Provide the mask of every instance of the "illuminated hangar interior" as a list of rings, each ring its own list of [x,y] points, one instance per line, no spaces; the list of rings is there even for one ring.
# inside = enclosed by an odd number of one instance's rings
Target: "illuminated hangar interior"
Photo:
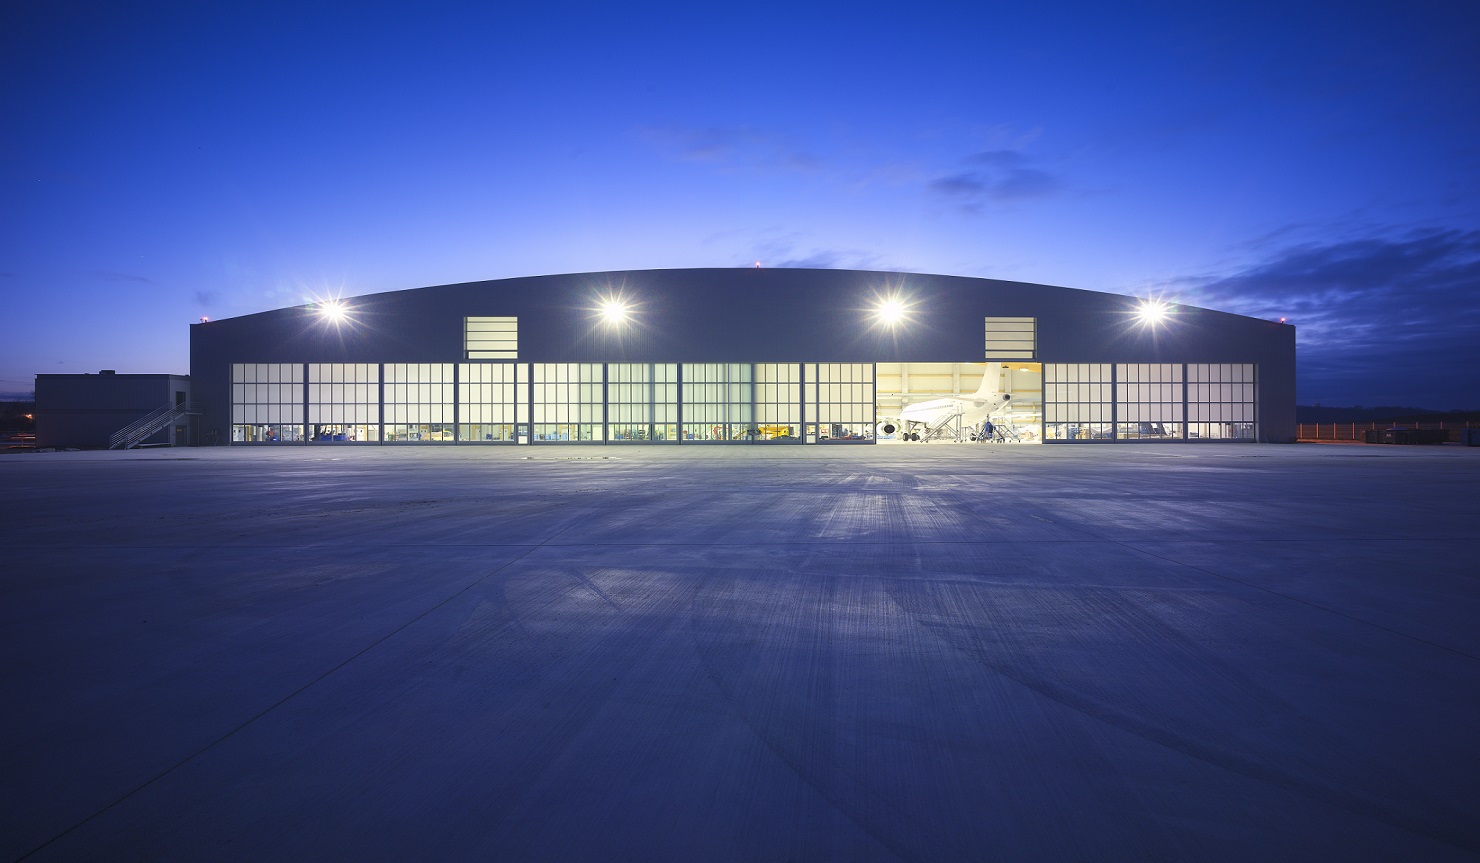
[[[1167,302],[1028,283],[933,275],[835,270],[749,268],[633,271],[543,276],[458,284],[333,299],[192,326],[190,373],[193,443],[248,445],[812,445],[1003,446],[1042,444],[1221,441],[1286,442],[1295,439],[1295,341],[1290,325]]]

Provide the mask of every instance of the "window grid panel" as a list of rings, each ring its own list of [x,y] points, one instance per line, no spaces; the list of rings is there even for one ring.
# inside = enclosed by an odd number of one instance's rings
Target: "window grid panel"
[[[686,363],[681,365],[683,384],[681,389],[683,426],[680,439],[687,441],[746,441],[755,440],[752,365],[748,364],[702,363]]]
[[[232,423],[231,438],[233,443],[251,443],[302,442],[304,419],[304,379],[302,363],[232,363],[231,408]]]
[[[318,442],[343,441],[380,441],[380,370],[378,364],[358,363],[313,363],[308,365],[308,422],[311,440]]]
[[[1185,436],[1183,408],[1183,365],[1179,364],[1117,364],[1115,368],[1116,380],[1116,438],[1126,440],[1182,440]]]
[[[759,363],[754,365],[754,439],[758,441],[800,441],[802,423],[800,365],[793,363]]]
[[[384,365],[383,408],[384,440],[388,442],[453,442],[454,400],[453,363],[389,363]]]
[[[1252,364],[1214,363],[1210,364],[1187,364],[1188,388],[1187,395],[1188,439],[1209,440],[1255,440],[1257,435],[1256,403],[1257,399],[1256,366]]]
[[[528,422],[528,408],[525,398],[527,392],[528,374],[527,365],[504,362],[458,363],[458,383],[457,387],[459,416],[458,440],[462,442],[515,442],[516,424]]]
[[[985,317],[985,359],[1033,359],[1036,354],[1036,317]]]
[[[677,364],[641,364],[621,363],[607,365],[607,427],[610,440],[627,441],[672,441],[677,439]]]
[[[1044,440],[1113,440],[1113,395],[1111,387],[1112,364],[1076,363],[1045,363],[1043,367],[1044,393]]]
[[[809,440],[824,441],[863,441],[875,438],[876,406],[874,368],[873,363],[817,363],[806,365],[805,403],[806,409],[805,432]]]
[[[465,317],[465,350],[467,359],[517,359],[517,317]]]
[[[603,365],[598,363],[538,363],[533,366],[533,432],[535,441],[599,441],[604,439]]]

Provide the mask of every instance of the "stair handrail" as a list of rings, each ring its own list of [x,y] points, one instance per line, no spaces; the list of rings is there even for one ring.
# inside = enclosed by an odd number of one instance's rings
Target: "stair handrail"
[[[120,448],[129,449],[166,424],[182,415],[199,412],[200,407],[189,402],[177,403],[172,400],[119,430],[110,437],[109,448],[114,449]]]
[[[173,400],[150,412],[120,429],[110,437],[110,448],[115,448],[137,429],[173,411],[176,406]]]

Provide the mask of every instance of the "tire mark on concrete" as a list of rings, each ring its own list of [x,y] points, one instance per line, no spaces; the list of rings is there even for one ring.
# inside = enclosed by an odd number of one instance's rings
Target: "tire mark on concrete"
[[[771,600],[752,620],[759,630],[751,641],[754,646],[766,646],[769,658],[741,650],[745,645],[722,641],[697,604],[690,617],[695,653],[713,684],[731,707],[733,714],[794,776],[852,824],[899,860],[927,859],[914,854],[894,837],[874,829],[863,811],[819,773],[818,740],[812,739],[805,728],[791,728],[809,738],[800,748],[790,744],[775,726],[778,710],[769,702],[803,695],[816,700],[825,693],[818,691],[817,669],[819,629],[816,618],[804,621],[804,610],[810,607],[815,612],[819,604],[800,601],[793,597],[781,602],[782,591],[773,584]],[[776,654],[777,646],[793,640],[792,635],[809,630],[815,638],[807,648],[807,678],[803,693],[794,693],[783,683],[785,660]],[[727,606],[739,600],[737,582],[734,578],[711,597],[709,602]],[[742,691],[742,676],[752,677],[750,689],[769,700],[758,705],[753,694]],[[754,664],[747,675],[736,666],[746,660]],[[886,800],[876,797],[870,802],[877,806],[887,806]],[[821,592],[824,579],[813,584],[813,592]],[[873,796],[871,790],[855,782],[865,796]],[[763,573],[760,578],[775,580],[776,573]]]
[[[933,583],[908,592],[889,585],[901,607],[975,661],[1083,714],[1166,747],[1230,771],[1300,793],[1326,804],[1475,853],[1480,851],[1480,841],[1465,814],[1355,752],[1329,745],[1334,728],[1313,718],[1132,602],[1126,592],[1086,588],[1082,613],[1069,614],[1061,591],[1047,598],[1032,590],[1014,591],[995,586],[980,588]],[[1150,704],[1163,708],[1169,699],[1112,690],[1115,681],[1143,686],[1167,680],[1184,687],[1171,715],[1152,715]],[[1242,731],[1239,749],[1219,741],[1231,728]],[[1297,736],[1309,746],[1291,747],[1282,741]],[[946,614],[941,609],[955,604],[975,607]],[[1126,657],[1125,646],[1139,647],[1138,656]],[[1096,640],[1115,645],[1117,651],[1101,650]],[[969,620],[980,622],[970,627],[952,622]]]
[[[838,568],[831,556],[809,551],[785,561],[789,573],[741,574],[694,609],[693,635],[699,659],[739,720],[797,777],[831,806],[901,859],[922,860],[1000,855],[1004,859],[1068,859],[1118,851],[1123,857],[1154,861],[1184,859],[1187,851],[1115,778],[1117,771],[1096,743],[1055,701],[1037,701],[1035,696],[1007,698],[968,663],[965,679],[956,663],[941,664],[937,634],[903,612],[872,574],[860,578]],[[1042,771],[1023,752],[1052,752],[1066,763],[1098,765],[1092,770]],[[1076,832],[1056,828],[1066,816],[1079,826]]]

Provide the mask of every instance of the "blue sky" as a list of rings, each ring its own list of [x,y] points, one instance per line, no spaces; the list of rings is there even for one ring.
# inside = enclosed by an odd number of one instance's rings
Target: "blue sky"
[[[1173,299],[1298,325],[1301,403],[1480,407],[1480,59],[1480,3],[1024,4],[558,4],[85,4],[0,4],[0,291],[5,292],[0,391],[28,391],[36,372],[186,372],[189,323],[292,305],[326,293],[358,294],[470,280],[590,270],[747,265],[849,267],[1004,278]]]

